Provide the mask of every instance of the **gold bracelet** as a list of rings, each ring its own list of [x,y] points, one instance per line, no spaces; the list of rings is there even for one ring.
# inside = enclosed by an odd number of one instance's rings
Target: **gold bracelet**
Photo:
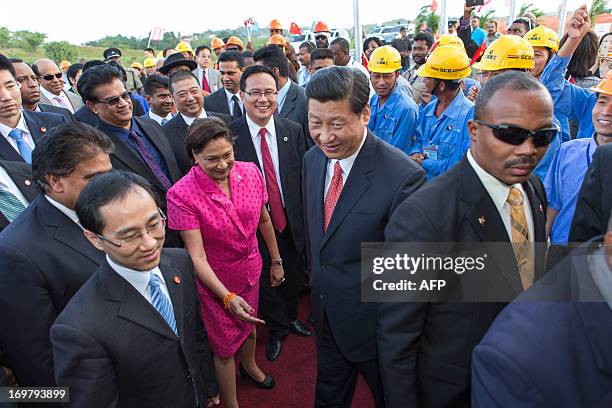
[[[230,305],[231,300],[237,296],[235,293],[231,292],[230,292],[224,296],[223,301],[224,307],[226,310],[230,310],[231,306]]]

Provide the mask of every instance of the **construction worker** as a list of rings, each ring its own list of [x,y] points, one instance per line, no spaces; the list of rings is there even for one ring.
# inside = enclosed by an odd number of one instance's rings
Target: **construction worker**
[[[226,52],[227,51],[231,50],[235,50],[241,52],[242,52],[244,48],[243,43],[241,39],[235,36],[230,36],[232,37],[229,37],[225,45]]]
[[[225,46],[224,42],[220,38],[214,37],[211,41],[211,49],[213,50],[217,57],[222,54],[225,50]]]
[[[282,25],[278,19],[274,19],[270,22],[269,27],[270,37],[277,35],[283,36],[283,30]]]
[[[438,46],[452,46],[457,47],[466,52],[465,46],[461,38],[455,35],[446,34],[440,36],[437,41],[433,46],[434,48]],[[464,78],[461,84],[461,89],[467,97],[472,86],[476,84],[475,80],[469,77]]]
[[[145,70],[147,76],[154,74],[156,71],[156,62],[155,58],[150,57],[146,57],[143,63],[143,66]]]
[[[470,61],[466,53],[457,47],[443,46],[438,46],[431,54],[425,64],[420,67],[417,73],[420,77],[424,77],[426,82],[426,92],[436,97],[421,110],[417,124],[414,143],[410,153],[413,159],[423,167],[429,180],[443,173],[459,162],[469,148],[469,136],[467,122],[473,119],[473,110],[474,104],[466,98],[460,88],[461,80],[471,74]]]
[[[371,112],[368,127],[375,135],[408,154],[410,153],[413,143],[413,138],[418,116],[418,107],[411,97],[403,92],[398,82],[402,68],[400,52],[391,46],[382,46],[372,52],[368,65],[371,83],[375,91],[375,95],[370,100],[370,106]]]
[[[327,25],[324,22],[320,21],[315,24],[314,30],[315,41],[317,48],[329,48],[330,43],[331,33]]]
[[[287,42],[285,38],[280,34],[272,34],[266,44],[267,45],[275,45],[279,47],[285,52],[286,50]]]
[[[533,48],[526,39],[515,35],[503,35],[492,43],[486,51],[480,62],[473,65],[474,68],[481,70],[478,77],[480,84],[484,84],[489,79],[494,76],[510,70],[514,70],[532,73],[535,67],[534,52]],[[543,181],[554,156],[561,144],[561,134],[558,134],[552,142],[548,145],[546,153],[533,172]],[[479,87],[472,87],[468,96],[469,100],[475,94],[477,95]],[[553,116],[553,123],[561,128],[560,122],[556,116]]]
[[[177,52],[181,53],[184,57],[185,59],[192,60],[194,59],[194,52],[190,44],[184,41],[180,41],[175,48]]]

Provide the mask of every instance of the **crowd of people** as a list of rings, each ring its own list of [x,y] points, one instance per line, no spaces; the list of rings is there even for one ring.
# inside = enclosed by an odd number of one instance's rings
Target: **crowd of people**
[[[599,38],[591,30],[587,6],[579,7],[568,21],[563,39],[528,15],[515,20],[504,35],[493,20],[483,30],[473,8],[466,6],[461,19],[449,22],[449,34],[436,37],[427,29],[410,38],[405,28],[389,46],[372,36],[363,42],[363,59],[356,61],[345,38],[333,39],[325,22],[315,25],[314,41],[291,47],[278,20],[271,21],[268,44],[256,51],[234,36],[194,48],[187,41],[159,53],[146,48],[144,62],[122,67],[120,48],[105,49],[102,59],[73,64],[42,59],[30,63],[0,55],[0,387],[70,387],[69,406],[80,407],[238,407],[237,374],[265,391],[284,380],[260,369],[255,354],[258,329],[267,329],[266,360],[278,361],[287,335],[315,336],[317,376],[312,388],[316,407],[350,407],[359,375],[364,378],[377,408],[434,407],[612,406],[612,217],[612,170],[612,84],[610,32]],[[500,244],[485,282],[462,275],[461,290],[484,293],[493,288],[501,300],[454,302],[363,301],[362,243]],[[298,320],[299,297],[306,290],[311,296],[308,320]]]

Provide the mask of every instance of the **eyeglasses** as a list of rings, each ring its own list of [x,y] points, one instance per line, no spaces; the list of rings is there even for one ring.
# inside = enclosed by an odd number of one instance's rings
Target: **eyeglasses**
[[[102,101],[103,100],[99,100],[96,102],[101,103],[107,104],[110,106],[114,106],[118,104],[121,98],[125,101],[127,101],[131,100],[131,95],[133,94],[129,91],[127,91],[125,92],[119,96],[112,97]]]
[[[272,91],[268,90],[264,91],[257,90],[253,90],[251,91],[244,91],[244,93],[255,98],[259,98],[259,97],[263,96],[266,98],[270,98],[278,94],[278,91]]]
[[[51,81],[55,78],[57,79],[61,79],[63,74],[60,72],[58,72],[58,73],[41,76],[41,78],[47,81]]]
[[[161,238],[165,229],[167,219],[159,207],[158,209],[160,217],[149,226],[145,227],[145,231],[134,234],[122,239],[115,241],[107,238],[100,234],[95,235],[101,240],[109,243],[119,248],[123,247],[127,247],[140,242],[146,234],[150,234],[154,238]]]
[[[526,141],[529,137],[533,138],[534,147],[543,147],[549,145],[560,130],[557,125],[553,125],[553,127],[540,129],[533,131],[516,126],[508,125],[495,125],[486,123],[478,120],[473,120],[479,124],[491,128],[494,136],[499,140],[505,143],[516,146],[520,145]]]

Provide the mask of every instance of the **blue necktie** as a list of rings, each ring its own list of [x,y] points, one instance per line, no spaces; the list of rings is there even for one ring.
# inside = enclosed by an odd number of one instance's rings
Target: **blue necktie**
[[[161,123],[162,126],[166,124],[168,121],[166,118],[162,118]]]
[[[157,275],[151,272],[149,284],[151,300],[152,304],[165,320],[176,335],[178,335],[174,313],[172,304],[169,298],[161,289],[159,279]]]
[[[32,149],[28,143],[23,139],[23,131],[19,129],[14,129],[9,132],[9,137],[13,138],[16,142],[19,152],[25,162],[31,164],[32,154]]]

